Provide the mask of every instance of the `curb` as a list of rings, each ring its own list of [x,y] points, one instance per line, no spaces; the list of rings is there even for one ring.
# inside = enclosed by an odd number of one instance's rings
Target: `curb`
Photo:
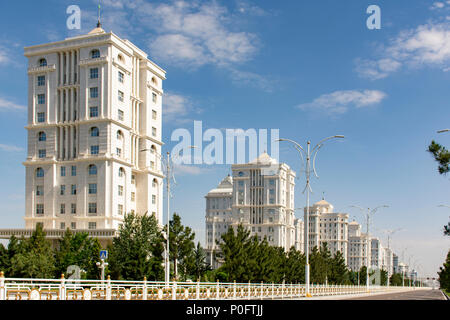
[[[442,290],[440,290],[441,292],[447,300],[450,300],[450,297]]]

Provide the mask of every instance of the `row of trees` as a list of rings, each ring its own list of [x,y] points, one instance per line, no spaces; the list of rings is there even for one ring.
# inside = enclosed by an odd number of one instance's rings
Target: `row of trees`
[[[99,279],[99,270],[96,264],[99,260],[101,246],[97,238],[89,238],[87,233],[72,233],[68,228],[62,239],[58,240],[57,245],[53,247],[39,224],[29,239],[11,237],[7,249],[0,243],[0,271],[4,271],[8,277],[29,278],[58,278],[63,274],[70,276],[67,272],[69,266],[78,266],[81,271],[81,278]],[[130,214],[125,217],[123,224],[120,228],[118,237],[113,239],[112,245],[108,246],[109,256],[107,273],[115,279],[134,280],[142,280],[145,276],[149,280],[162,281],[164,277],[164,255],[165,239],[154,216],[139,216]],[[182,225],[180,216],[175,213],[170,223],[170,258],[172,262],[172,277],[181,280],[200,278],[211,269],[205,263],[205,252],[199,243],[195,245],[194,241],[195,235],[190,228]]]
[[[236,232],[231,228],[221,237],[221,241],[217,243],[220,248],[217,258],[223,265],[215,271],[216,279],[223,281],[252,282],[297,283],[305,283],[305,275],[306,255],[292,247],[287,253],[282,248],[269,246],[267,240],[259,241],[257,237],[250,237],[250,231],[246,230],[241,225],[237,227]],[[310,267],[310,283],[322,284],[366,284],[366,267],[362,267],[358,272],[352,272],[347,267],[343,254],[338,251],[333,257],[325,242],[320,248],[314,247],[309,257]],[[381,270],[380,275],[380,284],[386,284],[388,275],[386,271]],[[391,277],[391,285],[402,285],[395,282],[396,277]]]

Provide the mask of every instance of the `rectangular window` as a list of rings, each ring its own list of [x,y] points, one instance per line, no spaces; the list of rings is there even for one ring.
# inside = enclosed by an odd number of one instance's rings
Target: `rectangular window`
[[[157,135],[157,129],[154,127],[152,127],[152,135],[155,136]]]
[[[123,186],[118,186],[118,194],[119,196],[123,196]]]
[[[38,112],[37,115],[37,122],[41,123],[44,122],[45,122],[45,113],[43,112]]]
[[[76,203],[72,203],[71,206],[71,214],[76,214]]]
[[[65,224],[66,223],[62,222],[60,224],[60,229],[63,230],[65,229]]]
[[[119,204],[118,207],[118,215],[123,215],[123,205]]]
[[[119,121],[123,121],[124,119],[124,112],[122,110],[118,110],[118,119]]]
[[[121,102],[125,101],[124,100],[124,94],[123,92],[119,90],[118,93],[118,100]]]
[[[65,214],[65,204],[61,204],[60,207],[60,214]]]
[[[72,176],[76,176],[76,166],[72,166],[71,169],[71,174]]]
[[[94,184],[89,184],[89,194],[97,194],[97,185],[96,183]]]
[[[38,94],[37,96],[38,104],[45,104],[45,94]]]
[[[98,107],[96,106],[92,107],[89,108],[90,112],[90,116],[91,118],[96,117],[98,117]]]
[[[44,204],[36,204],[36,214],[44,214]]]
[[[91,68],[90,71],[90,79],[97,79],[98,77],[98,68]]]
[[[46,151],[45,149],[41,149],[40,151],[39,149],[39,158],[45,158],[46,156]]]
[[[152,195],[152,204],[156,204],[156,195]]]
[[[65,193],[65,185],[61,185],[60,188],[60,195],[64,195]]]
[[[66,176],[66,167],[62,166],[60,169],[60,175],[63,176],[61,177]]]
[[[135,184],[136,180],[135,182],[135,175],[131,175],[131,184]]]
[[[71,195],[76,195],[77,193],[76,185],[71,185]]]
[[[131,192],[131,201],[134,202],[135,202],[135,192]]]
[[[71,222],[71,229],[75,230],[76,228],[76,222]]]
[[[154,110],[152,110],[152,119],[155,120],[157,119],[157,112]]]
[[[152,100],[155,104],[157,101],[157,97],[156,93],[152,93]]]
[[[98,155],[99,153],[99,146],[97,145],[93,146],[91,146],[91,155]]]
[[[88,225],[88,229],[91,230],[95,230],[96,228],[96,222],[89,222]]]
[[[116,148],[116,154],[119,158],[120,157],[122,156],[122,152],[121,148]]]
[[[89,203],[88,206],[88,213],[91,214],[96,214],[97,212],[97,203]]]
[[[122,72],[118,71],[118,81],[121,83],[125,82],[124,81],[124,74]]]
[[[42,196],[43,194],[43,186],[36,186],[36,196]]]
[[[93,87],[91,88],[90,89],[90,98],[98,98],[98,87]]]
[[[40,86],[44,86],[45,84],[45,76],[38,76],[37,79],[37,85]]]

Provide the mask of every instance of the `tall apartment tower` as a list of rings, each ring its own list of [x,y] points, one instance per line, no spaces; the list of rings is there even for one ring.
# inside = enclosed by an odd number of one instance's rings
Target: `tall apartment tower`
[[[26,168],[26,208],[25,219],[26,229],[34,229],[37,224],[42,224],[45,230],[62,230],[69,228],[76,230],[117,230],[128,212],[153,214],[162,225],[163,174],[160,165],[162,117],[162,83],[165,78],[165,71],[147,58],[147,54],[128,41],[120,38],[113,33],[105,33],[100,24],[88,34],[69,38],[62,41],[24,48],[28,61],[28,156],[24,164]]]
[[[231,176],[226,176],[217,187],[209,191],[205,197],[206,199],[206,235],[205,242],[206,240],[205,250],[207,254],[206,261],[214,270],[220,266],[215,254],[219,250],[216,241],[221,241],[221,235],[226,233],[232,221],[232,206],[233,184],[233,180]]]
[[[311,252],[315,246],[318,250],[322,245],[322,243],[327,243],[327,246],[333,256],[339,251],[343,254],[344,259],[347,261],[348,245],[348,221],[349,215],[346,213],[340,213],[334,212],[334,206],[322,199],[311,206],[309,216],[309,251]],[[306,208],[304,209],[305,217],[305,222],[307,212]]]
[[[349,222],[349,232],[348,241],[349,245],[348,254],[348,260],[347,264],[352,271],[359,271],[362,266],[366,266],[371,267],[371,243],[370,239],[366,233],[361,233],[361,225],[355,221]]]
[[[236,227],[241,224],[250,231],[252,236],[255,235],[261,240],[266,236],[269,244],[269,245],[281,247],[287,251],[296,244],[296,228],[294,210],[294,204],[295,172],[291,170],[287,164],[279,163],[274,159],[270,157],[267,153],[263,153],[257,159],[245,164],[232,164],[233,180],[232,213],[232,226]]]

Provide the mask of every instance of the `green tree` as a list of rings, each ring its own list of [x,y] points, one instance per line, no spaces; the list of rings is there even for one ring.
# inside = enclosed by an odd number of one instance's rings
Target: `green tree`
[[[17,249],[15,248],[17,251],[11,259],[11,273],[15,276],[27,278],[53,278],[55,267],[55,261],[53,251],[51,247],[51,243],[45,238],[45,234],[41,225],[38,225],[35,231],[34,231],[29,239],[22,239]]]
[[[7,249],[5,248],[3,244],[0,244],[0,271],[6,272],[9,268],[10,264],[10,262]]]
[[[96,263],[99,258],[99,253],[101,249],[101,246],[97,238],[90,238],[87,232],[73,234],[69,229],[67,229],[62,239],[59,240],[59,246],[55,253],[56,263],[56,276],[58,277],[62,273],[66,274],[67,279],[70,275],[65,273],[67,272],[67,268],[71,265],[75,265],[84,271],[84,278],[91,279],[99,278],[99,271]]]
[[[306,256],[301,252],[297,250],[292,246],[286,257],[285,268],[284,273],[285,271],[285,278],[287,283],[305,283],[305,276]]]
[[[450,222],[447,222],[449,223],[445,226],[444,227],[444,235],[450,236]]]
[[[211,270],[211,269],[210,265],[206,262],[206,255],[205,250],[201,247],[200,242],[198,242],[196,247],[193,251],[193,256],[188,265],[188,274],[193,276],[195,280],[197,280],[202,279],[207,272]]]
[[[433,140],[429,146],[428,148],[428,152],[430,152],[438,163],[438,172],[443,175],[447,174],[450,170],[450,152],[443,146],[437,143]]]
[[[327,281],[331,284],[347,284],[350,282],[349,273],[343,254],[339,251],[337,251],[333,258],[332,257],[330,265],[331,269],[330,275]]]
[[[438,273],[439,277],[440,287],[445,290],[445,291],[450,292],[450,249],[447,255],[446,260]]]
[[[390,278],[390,285],[395,286],[401,286],[402,284],[402,275],[398,273],[394,273]]]
[[[172,260],[174,268],[174,277],[178,280],[178,264],[179,264],[184,278],[186,277],[187,269],[189,264],[189,260],[191,260],[194,253],[195,243],[194,244],[195,235],[190,227],[183,226],[181,223],[181,217],[176,213],[174,213],[173,218],[169,223],[170,227],[169,228],[170,233],[169,240],[170,259]]]
[[[118,237],[114,238],[111,246],[109,246],[109,269],[113,277],[117,279],[132,280],[142,280],[145,276],[149,280],[162,280],[164,276],[163,259],[162,254],[164,250],[164,240],[156,219],[153,215],[136,215],[132,213],[126,215],[123,223],[119,229],[119,233]]]
[[[243,225],[239,225],[235,233],[233,227],[228,228],[227,232],[221,235],[221,241],[216,241],[220,248],[220,251],[217,256],[222,260],[223,264],[219,269],[227,276],[227,281],[248,282],[250,277],[248,273],[249,261],[248,262],[249,254],[248,249],[251,243],[250,236],[250,231],[244,229]]]

